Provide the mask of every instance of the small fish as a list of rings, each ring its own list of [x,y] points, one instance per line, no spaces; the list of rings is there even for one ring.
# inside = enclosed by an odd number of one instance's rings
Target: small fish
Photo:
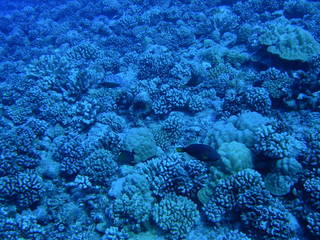
[[[186,84],[187,87],[194,87],[200,84],[202,81],[201,76],[200,78],[199,74],[195,73],[195,71],[191,71],[191,76],[189,80]]]
[[[121,84],[114,82],[109,82],[103,81],[105,82],[101,82],[100,81],[99,86],[106,88],[113,88],[120,87],[121,85]]]
[[[130,151],[125,150],[121,150],[117,160],[118,163],[122,165],[132,165],[136,164],[134,162],[134,154],[135,154],[134,150]]]
[[[98,82],[98,87],[110,88],[127,87],[129,86],[127,82],[121,76],[113,74],[111,74],[102,79]]]
[[[186,147],[180,147],[176,148],[176,151],[179,152],[185,152],[192,156],[193,157],[199,160],[209,162],[216,161],[220,159],[220,156],[218,152],[210,146],[205,144],[192,144]]]

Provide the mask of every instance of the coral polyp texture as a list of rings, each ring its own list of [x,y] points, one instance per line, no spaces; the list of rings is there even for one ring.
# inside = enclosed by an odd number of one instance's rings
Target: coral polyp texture
[[[320,47],[319,43],[315,40],[311,33],[307,31],[301,27],[293,25],[285,18],[280,18],[273,20],[266,23],[266,29],[262,33],[259,39],[262,44],[268,46],[267,51],[278,56],[283,59],[291,61],[295,60],[306,61],[310,60],[312,56],[314,56],[320,53]]]
[[[200,219],[200,215],[196,207],[196,204],[190,200],[186,198],[181,196],[169,195],[161,200],[159,203],[154,206],[153,214],[153,218],[157,225],[163,230],[169,232],[170,236],[170,239],[183,239],[185,236]]]
[[[180,0],[156,1],[152,0],[24,1],[0,1],[0,239],[9,240],[89,240],[211,240],[255,240],[316,240],[320,237],[320,2],[310,0],[242,0],[218,1]]]

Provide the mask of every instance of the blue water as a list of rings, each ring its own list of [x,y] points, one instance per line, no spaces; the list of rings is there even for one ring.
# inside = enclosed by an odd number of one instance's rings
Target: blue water
[[[27,239],[34,240],[112,240],[137,239],[202,240],[269,239],[311,240],[320,238],[320,4],[316,1],[296,0],[265,1],[257,0],[227,1],[171,0],[155,1],[149,0],[29,1],[0,1],[0,239],[9,240]]]

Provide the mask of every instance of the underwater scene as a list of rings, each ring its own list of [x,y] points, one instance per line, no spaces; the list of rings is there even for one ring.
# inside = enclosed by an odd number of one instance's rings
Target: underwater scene
[[[0,240],[320,240],[320,1],[302,0],[36,0],[1,0],[0,5]]]

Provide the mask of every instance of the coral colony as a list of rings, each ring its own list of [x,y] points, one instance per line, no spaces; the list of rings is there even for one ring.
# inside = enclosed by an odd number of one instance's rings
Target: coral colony
[[[136,0],[71,0],[23,1],[0,1],[0,240],[316,240],[320,239],[320,2],[309,0]]]

